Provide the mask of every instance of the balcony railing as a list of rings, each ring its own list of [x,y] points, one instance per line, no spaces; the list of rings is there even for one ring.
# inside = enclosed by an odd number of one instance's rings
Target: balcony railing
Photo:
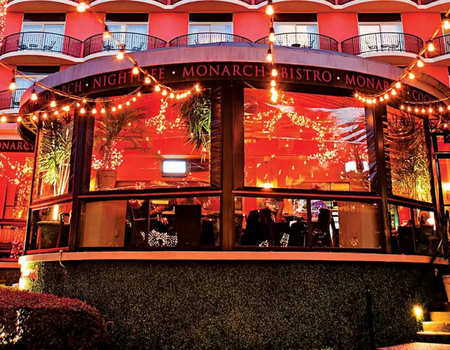
[[[95,53],[113,51],[119,51],[120,47],[119,43],[124,47],[126,51],[137,52],[166,47],[166,41],[153,36],[139,33],[121,32],[111,32],[111,37],[115,39],[105,40],[104,41],[103,34],[99,34],[89,37],[84,42],[83,58],[84,57]]]
[[[237,42],[252,43],[252,41],[244,37],[232,34],[227,33],[213,32],[206,32],[202,33],[194,33],[181,36],[175,38],[170,41],[169,44],[170,47],[182,46],[193,45],[214,43],[225,42]]]
[[[4,38],[0,50],[0,55],[2,55],[10,52],[23,51],[41,51],[51,53],[60,53],[74,57],[81,57],[82,41],[65,35],[38,31],[33,31],[31,32],[22,32],[9,35]]]
[[[423,45],[423,40],[414,35],[404,33],[392,32],[384,32],[382,33],[371,33],[353,37],[346,40],[341,43],[342,52],[355,55],[377,52],[405,52],[418,54]]]
[[[441,56],[448,54],[450,54],[450,34],[442,36],[436,37],[433,41],[435,48],[436,49],[432,52],[427,52],[427,57],[431,58]]]
[[[301,33],[293,32],[291,33],[281,33],[276,35],[276,40],[275,45],[302,48],[314,49],[319,50],[338,51],[338,41],[328,36],[315,33]],[[254,42],[261,44],[269,44],[268,37],[264,37]]]
[[[23,94],[26,90],[25,88],[21,89],[17,89],[13,91],[8,90],[0,91],[0,110],[9,109],[18,109],[19,107],[20,100]]]

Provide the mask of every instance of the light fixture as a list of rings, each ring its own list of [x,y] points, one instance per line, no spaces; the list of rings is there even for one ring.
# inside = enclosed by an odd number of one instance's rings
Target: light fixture
[[[166,96],[168,92],[167,91],[165,88],[162,92],[162,95],[165,96]]]
[[[417,318],[415,319],[421,319],[423,316],[423,310],[420,306],[416,305],[413,308],[413,312],[415,317]]]
[[[130,104],[130,101],[128,101],[124,104],[126,104],[126,106],[130,106],[131,102]]]
[[[423,107],[421,110],[422,114],[425,114],[426,111]]]
[[[410,80],[414,80],[415,78],[415,77],[414,73],[410,72],[409,71],[408,77]]]
[[[133,102],[136,102],[137,100],[136,96],[135,98],[134,96],[132,99]]]
[[[157,93],[158,92],[161,90],[161,87],[158,85],[156,85],[154,89]]]
[[[53,99],[50,103],[50,107],[53,108],[57,107],[56,106],[56,101],[54,100]]]
[[[59,113],[59,111],[55,111],[54,114],[54,115],[58,115]],[[34,115],[34,117],[35,117],[35,116]]]
[[[105,25],[103,35],[103,39],[105,40],[109,40],[111,39],[111,35],[109,31],[109,29],[107,25]]]
[[[173,92],[171,92],[169,96],[172,100],[175,96]]]
[[[47,119],[48,115],[49,114],[45,113],[42,115],[43,119]]]
[[[22,122],[22,117],[20,116],[18,116],[16,120],[18,123]]]
[[[443,112],[444,110],[442,106],[439,107],[439,112]]]
[[[80,1],[78,5],[77,6],[77,11],[81,13],[85,12],[88,8],[88,6],[86,2],[84,1]]]
[[[442,22],[443,27],[445,30],[449,30],[450,28],[450,20],[448,18],[444,18],[444,20]]]
[[[274,78],[275,77],[279,74],[278,73],[277,69],[273,68],[271,72],[271,74]]]
[[[278,98],[278,93],[275,91],[276,92],[272,93],[271,98],[272,102],[275,102],[273,103],[277,102]]]
[[[118,107],[119,111],[120,110],[123,108],[122,104],[119,104]]]
[[[387,93],[384,95],[384,99],[387,100],[389,99],[389,95]]]
[[[391,93],[394,97],[397,93],[395,89],[392,89],[391,92]]]
[[[428,110],[428,111],[430,114],[433,113],[433,109],[430,107]]]
[[[412,110],[410,106],[408,106],[407,109],[408,112],[412,112],[410,111]]]
[[[143,94],[139,91],[137,94],[137,97],[141,97],[142,95]]]
[[[86,104],[87,102],[88,101],[84,98],[83,97],[82,103]]]
[[[396,82],[395,87],[398,89],[400,89],[402,85],[400,82]]]
[[[151,80],[149,76],[147,74],[144,79],[144,83],[148,85],[149,84],[151,83]]]
[[[80,114],[85,114],[86,112],[85,108],[81,108],[80,110]]]
[[[197,84],[195,85],[195,89],[198,93],[200,91],[200,87],[199,84]]]
[[[271,80],[270,85],[271,87],[275,87],[276,85],[276,81],[275,80]]]
[[[105,114],[106,112],[105,108],[101,108],[101,109],[100,113]]]
[[[32,101],[37,101],[38,97],[36,93],[36,91],[33,87],[32,92],[30,98]]]
[[[269,48],[267,53],[266,60],[271,63],[272,61],[273,63],[273,57],[272,50]]]
[[[16,90],[16,81],[15,77],[13,77],[9,85],[9,90],[13,91]]]
[[[111,109],[112,112],[116,112],[117,110],[117,109],[114,105]]]
[[[6,123],[7,119],[6,116],[2,116],[0,119],[0,122],[5,123]]]
[[[273,27],[271,27],[269,33],[269,40],[272,44],[273,43],[276,41],[276,35]]]
[[[380,102],[383,102],[384,100],[383,96],[382,98],[381,96],[379,99]]]
[[[97,109],[95,108],[92,109],[92,114],[95,114],[93,115],[97,114]]]
[[[37,116],[36,115],[32,115],[32,120],[35,121],[37,120]]]
[[[132,69],[132,74],[134,75],[138,75],[139,73],[139,68],[137,64],[138,63],[135,63]]]
[[[400,107],[401,110],[404,110],[405,108],[404,104],[403,106],[402,104]]]
[[[418,113],[419,111],[420,110],[416,107],[414,110],[415,113]]]
[[[122,60],[124,59],[125,51],[125,50],[122,46],[119,51],[119,53],[117,53],[116,57],[118,60]]]
[[[430,40],[426,42],[426,46],[428,51],[431,52],[435,51],[435,47],[433,42]]]
[[[268,1],[268,5],[266,7],[266,15],[271,16],[273,16],[275,12],[274,9],[273,4],[272,6],[272,1]]]
[[[417,67],[419,68],[423,68],[424,67],[424,63],[421,57],[418,57],[417,63]]]

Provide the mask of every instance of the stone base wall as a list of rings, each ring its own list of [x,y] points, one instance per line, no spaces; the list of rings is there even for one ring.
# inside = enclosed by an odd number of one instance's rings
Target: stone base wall
[[[423,264],[366,263],[335,263],[260,261],[219,262],[209,261],[180,261],[166,262],[144,261],[79,261],[63,262],[64,268],[57,262],[28,263],[28,268],[35,271],[38,278],[26,281],[30,290],[78,298],[98,308],[114,324],[109,331],[109,348],[114,349],[313,349],[353,350],[370,349],[366,296],[366,288],[371,290],[376,347],[380,347],[413,341],[418,325],[411,311],[415,303],[427,307],[432,302],[436,286],[435,266]]]

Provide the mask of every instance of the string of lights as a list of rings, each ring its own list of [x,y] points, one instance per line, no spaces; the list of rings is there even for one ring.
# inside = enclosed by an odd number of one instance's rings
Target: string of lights
[[[276,88],[277,85],[276,78],[278,76],[278,72],[276,68],[275,62],[274,49],[274,44],[276,41],[276,34],[274,28],[274,18],[275,12],[272,0],[269,0],[265,11],[269,18],[270,27],[268,41],[269,39],[269,48],[267,54],[266,59],[271,65],[271,78],[270,85],[271,101],[276,103],[278,99],[278,92]]]
[[[450,97],[443,98],[425,102],[411,101],[402,99],[402,97],[406,95],[402,93],[403,84],[405,80],[413,81],[416,76],[414,72],[416,68],[420,69],[425,66],[424,56],[425,56],[427,52],[431,53],[435,51],[436,49],[433,41],[439,33],[442,27],[446,30],[450,30],[450,8],[442,18],[441,26],[436,29],[430,37],[424,44],[415,58],[403,71],[398,78],[382,91],[375,94],[365,94],[357,91],[354,96],[367,105],[373,105],[379,103],[386,103],[391,99],[403,100],[400,106],[400,109],[410,112],[425,114],[440,113],[445,113],[450,110],[450,104],[446,105],[445,101],[449,102]]]

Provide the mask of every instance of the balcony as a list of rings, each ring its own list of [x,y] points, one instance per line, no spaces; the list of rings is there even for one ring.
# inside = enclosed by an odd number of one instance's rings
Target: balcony
[[[181,36],[177,37],[173,39],[169,42],[169,47],[185,46],[190,45],[208,44],[212,43],[229,42],[252,43],[252,41],[244,37],[232,34],[227,33],[211,32],[205,32],[201,33],[194,33]]]
[[[166,47],[166,41],[153,36],[139,33],[111,32],[111,36],[117,40],[124,47],[126,51],[135,52],[144,51]],[[111,52],[116,52],[120,50],[119,44],[114,40],[103,40],[103,34],[97,34],[86,39],[83,44],[83,57],[85,57],[96,53]]]
[[[301,33],[294,32],[290,33],[281,33],[276,35],[276,40],[275,45],[292,47],[297,48],[302,48],[318,50],[338,51],[338,41],[328,36],[315,33]],[[254,42],[256,43],[269,45],[268,37],[264,37]]]
[[[51,62],[47,61],[48,64],[63,63],[64,60],[75,61],[70,58],[81,58],[82,41],[62,34],[35,31],[33,32],[24,32],[12,34],[5,37],[2,41],[0,52],[0,56],[7,54],[18,52],[25,57],[29,55],[31,60],[37,60],[33,56],[47,56]],[[26,63],[30,64],[39,62],[30,61],[28,60],[19,62],[15,58],[14,63]],[[56,54],[61,54],[62,56]]]
[[[431,52],[427,52],[427,57],[430,58],[435,58],[440,61],[443,60],[448,60],[450,63],[450,38],[450,34],[447,34],[447,35],[436,37],[433,41],[435,47],[435,51]],[[446,55],[449,55],[449,56],[445,57]]]
[[[381,33],[371,33],[353,37],[345,40],[341,44],[342,52],[354,55],[361,55],[368,57],[378,58],[381,60],[394,64],[405,64],[404,60],[409,62],[411,55],[417,55],[423,46],[423,40],[416,36],[411,34],[394,32],[385,32]]]
[[[18,110],[19,106],[20,100],[23,94],[27,89],[23,88],[24,89],[17,89],[13,91],[8,90],[0,91],[0,110]]]

